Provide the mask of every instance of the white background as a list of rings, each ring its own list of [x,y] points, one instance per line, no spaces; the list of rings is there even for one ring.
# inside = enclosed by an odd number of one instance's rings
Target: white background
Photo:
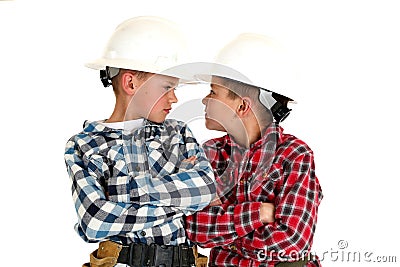
[[[100,56],[106,41],[116,26],[125,19],[140,15],[160,15],[175,21],[183,26],[189,37],[194,60],[210,60],[220,46],[239,32],[248,31],[263,33],[279,38],[295,55],[301,70],[299,85],[301,93],[292,115],[282,125],[286,131],[306,141],[315,152],[316,168],[325,196],[321,205],[313,250],[321,255],[325,252],[373,252],[371,262],[378,256],[397,256],[397,265],[400,260],[398,223],[399,185],[398,99],[400,66],[399,9],[394,1],[236,1],[98,1],[91,0],[47,1],[0,1],[0,106],[2,119],[1,134],[1,218],[2,266],[80,266],[96,246],[84,243],[73,230],[76,217],[70,191],[70,184],[63,159],[64,145],[69,137],[81,130],[82,121],[108,118],[114,105],[111,89],[102,88],[97,71],[84,68],[83,63]],[[324,266],[397,266],[393,263],[342,262],[341,255],[325,254]],[[190,88],[190,93],[177,92],[183,102],[186,97],[200,98],[202,94]],[[339,240],[348,241],[348,248],[344,250],[337,249]],[[199,127],[194,127],[200,139],[208,134]]]

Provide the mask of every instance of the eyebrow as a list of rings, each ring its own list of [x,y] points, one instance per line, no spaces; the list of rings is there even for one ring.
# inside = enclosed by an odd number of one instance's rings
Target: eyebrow
[[[215,89],[219,89],[217,88],[221,86],[220,84],[212,83],[211,82],[210,86],[213,90]]]
[[[163,81],[172,87],[177,87],[179,83],[174,83],[170,81]]]

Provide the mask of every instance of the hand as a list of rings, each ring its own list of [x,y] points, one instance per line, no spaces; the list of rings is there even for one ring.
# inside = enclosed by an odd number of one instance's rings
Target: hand
[[[217,196],[216,196],[213,201],[208,205],[211,206],[218,206],[222,204],[222,203],[219,197]]]
[[[275,214],[275,208],[273,204],[271,203],[262,203],[260,209],[260,220],[264,223],[271,223],[275,221],[274,212]]]
[[[190,163],[194,165],[196,160],[197,160],[197,157],[196,156],[192,156],[184,160],[183,161],[183,162],[187,162]]]

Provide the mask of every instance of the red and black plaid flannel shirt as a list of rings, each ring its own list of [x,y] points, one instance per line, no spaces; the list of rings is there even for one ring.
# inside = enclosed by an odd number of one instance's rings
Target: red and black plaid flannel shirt
[[[210,266],[274,266],[277,262],[299,260],[310,254],[317,220],[317,212],[322,196],[322,191],[314,170],[313,152],[304,142],[291,135],[284,134],[281,127],[272,124],[265,132],[262,138],[246,149],[239,146],[228,135],[207,141],[204,145],[205,152],[212,165],[218,185],[218,193],[223,205],[209,206],[186,219],[188,238],[202,247],[211,248],[210,257]],[[275,222],[266,224],[260,221],[260,207],[262,202],[269,202],[275,204]],[[306,266],[319,266],[316,262],[310,261]]]

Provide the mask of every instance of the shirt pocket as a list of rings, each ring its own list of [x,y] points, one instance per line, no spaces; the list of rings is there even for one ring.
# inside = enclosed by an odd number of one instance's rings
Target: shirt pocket
[[[238,165],[234,163],[230,163],[228,167],[226,168],[221,168],[216,170],[216,172],[220,175],[216,175],[216,177],[217,191],[219,196],[223,196],[228,194],[232,189],[236,187],[238,180]]]
[[[251,182],[249,191],[251,195],[251,199],[254,201],[267,202],[273,201],[279,193],[281,189],[284,175],[283,169],[281,164],[272,164],[268,170],[257,173],[254,178]]]
[[[157,176],[162,176],[169,175],[175,173],[179,171],[178,167],[180,162],[184,159],[180,146],[184,144],[182,140],[175,138],[173,138],[174,141],[170,142],[167,140],[162,142],[161,140],[154,140],[146,142],[146,146],[148,155],[148,161],[150,174],[154,177]]]
[[[107,162],[102,155],[94,154],[88,156],[88,160],[86,164],[87,165],[87,169],[90,175],[96,178],[101,181],[102,186],[104,186],[104,180],[106,179],[108,170]]]

